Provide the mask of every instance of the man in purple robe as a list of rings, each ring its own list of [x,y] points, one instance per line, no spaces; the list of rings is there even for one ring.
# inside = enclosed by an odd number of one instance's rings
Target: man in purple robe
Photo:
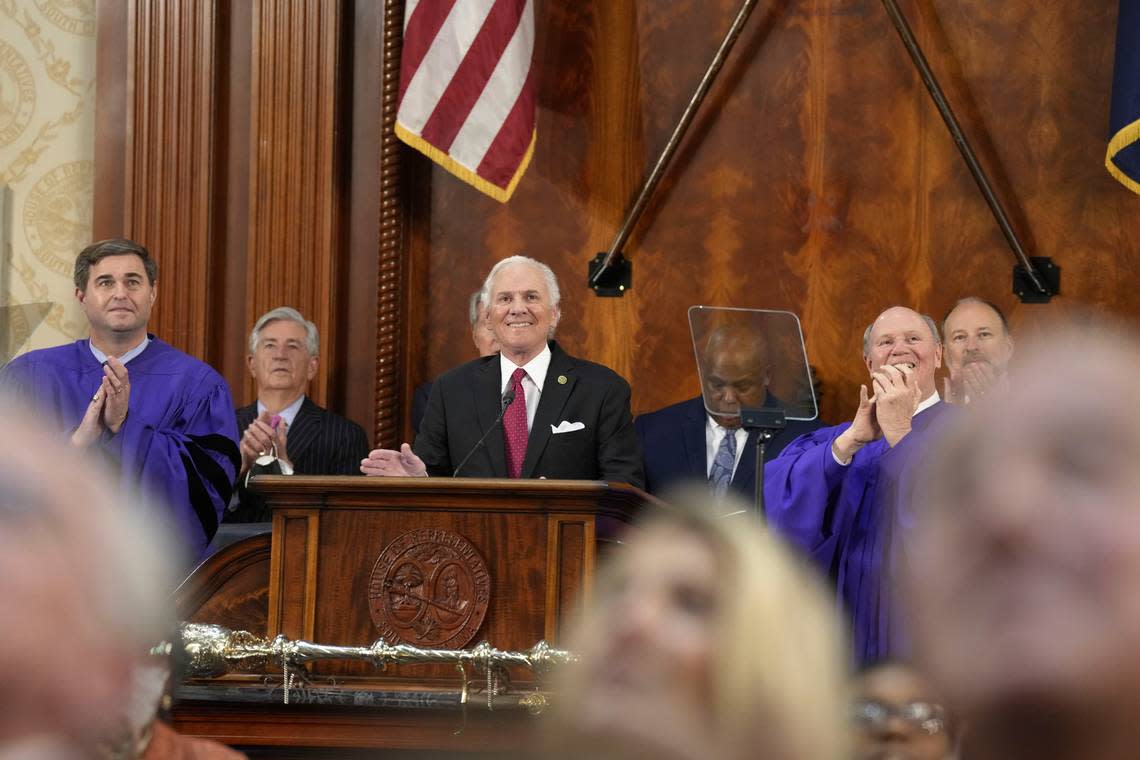
[[[809,554],[833,580],[851,622],[856,658],[863,662],[875,661],[906,649],[891,609],[891,579],[901,572],[905,557],[901,540],[913,521],[910,507],[918,465],[945,409],[936,391],[935,370],[941,366],[942,346],[934,320],[905,307],[892,307],[880,314],[864,333],[863,358],[871,377],[871,391],[863,384],[854,421],[808,433],[787,446],[779,457],[765,466],[766,516],[772,527]]]
[[[0,387],[43,413],[44,425],[66,437],[74,447],[102,454],[121,472],[121,484],[126,492],[141,486],[164,503],[168,511],[159,516],[186,549],[186,561],[198,561],[214,533],[230,495],[240,461],[235,415],[229,387],[215,370],[147,333],[147,324],[156,295],[157,265],[144,246],[121,238],[93,243],[77,256],[74,273],[77,298],[90,324],[90,338],[61,346],[29,352],[12,361],[0,373]]]

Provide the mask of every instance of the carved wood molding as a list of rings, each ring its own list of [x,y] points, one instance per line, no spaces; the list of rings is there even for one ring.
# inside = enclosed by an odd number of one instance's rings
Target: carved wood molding
[[[329,377],[338,349],[337,301],[340,294],[343,162],[337,145],[342,127],[340,113],[342,63],[341,39],[344,13],[341,2],[321,0],[257,0],[252,9],[248,265],[246,285],[246,325],[251,325],[264,311],[279,306],[293,306],[318,325],[323,360],[308,393],[318,404],[327,404]]]
[[[385,0],[384,5],[384,45],[381,82],[382,90],[380,166],[381,180],[380,245],[378,253],[376,357],[376,390],[374,439],[378,447],[394,448],[399,445],[400,400],[402,396],[400,385],[402,361],[401,344],[405,273],[404,260],[405,205],[402,201],[401,162],[401,148],[393,130],[398,106],[400,61],[405,0]]]
[[[127,9],[128,40],[124,202],[121,233],[147,246],[160,262],[160,293],[152,318],[152,329],[178,348],[210,361],[208,340],[212,314],[207,285],[216,274],[214,201],[217,181],[215,160],[218,46],[216,0],[132,0]]]

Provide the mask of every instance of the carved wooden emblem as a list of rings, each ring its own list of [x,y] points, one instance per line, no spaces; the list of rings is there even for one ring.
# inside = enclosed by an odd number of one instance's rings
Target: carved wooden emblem
[[[407,532],[394,539],[381,553],[372,570],[369,586],[369,603],[372,620],[386,642],[391,644],[402,643],[431,648],[460,648],[470,642],[483,622],[490,598],[490,577],[485,562],[468,540],[451,531],[426,528]]]

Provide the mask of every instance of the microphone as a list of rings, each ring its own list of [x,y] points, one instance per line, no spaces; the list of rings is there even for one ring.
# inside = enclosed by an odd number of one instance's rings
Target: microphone
[[[503,393],[501,399],[501,411],[493,423],[488,428],[455,469],[453,473],[452,477],[457,477],[463,467],[483,444],[486,438],[495,427],[501,423],[507,409],[515,399],[516,395],[513,385],[508,385],[507,389]]]

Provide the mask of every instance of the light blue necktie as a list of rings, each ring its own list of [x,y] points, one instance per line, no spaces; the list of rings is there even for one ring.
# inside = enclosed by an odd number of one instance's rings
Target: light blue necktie
[[[709,472],[709,482],[716,496],[723,496],[731,481],[735,463],[736,449],[736,438],[734,430],[728,430],[720,443]]]

